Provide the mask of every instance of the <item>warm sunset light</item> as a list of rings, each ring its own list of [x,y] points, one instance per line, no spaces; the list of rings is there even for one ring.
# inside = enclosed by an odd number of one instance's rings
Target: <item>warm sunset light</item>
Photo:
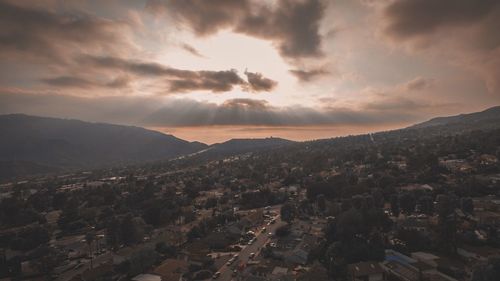
[[[118,281],[500,281],[500,0],[0,0],[0,280]]]
[[[122,2],[59,1],[1,1],[2,58],[1,65],[0,113],[22,113],[142,126],[173,133],[182,130],[188,139],[207,142],[245,136],[248,128],[258,137],[275,135],[288,136],[296,140],[312,139],[407,125],[439,115],[478,110],[499,102],[499,64],[495,25],[498,17],[492,4],[481,4],[471,9],[464,3],[438,20],[429,15],[422,21],[410,1],[343,1],[299,0],[260,1],[203,1],[147,0]],[[231,134],[219,135],[224,125]],[[348,129],[352,124],[361,129]],[[462,8],[472,15],[462,14]]]

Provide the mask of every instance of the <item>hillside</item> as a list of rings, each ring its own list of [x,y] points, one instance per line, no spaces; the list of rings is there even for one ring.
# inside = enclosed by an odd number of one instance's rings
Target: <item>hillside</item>
[[[437,117],[425,122],[414,125],[408,128],[411,129],[420,129],[434,127],[442,127],[446,130],[459,130],[491,129],[500,127],[500,106],[495,106],[480,112],[443,117]]]
[[[221,143],[214,144],[210,146],[210,151],[217,151],[221,153],[227,152],[228,153],[234,153],[251,151],[257,149],[261,149],[279,146],[295,143],[292,141],[280,138],[270,137],[271,138],[257,139],[232,139],[228,141]]]
[[[213,144],[205,149],[190,155],[185,156],[180,158],[184,159],[189,159],[189,162],[207,160],[213,160],[231,156],[251,152],[260,152],[279,147],[286,146],[297,143],[286,139],[271,137],[270,138],[240,139],[232,139],[225,142]]]
[[[16,170],[23,171],[22,165],[28,167],[26,171],[47,169],[33,169],[33,167],[76,168],[97,167],[167,159],[181,155],[195,152],[204,149],[206,145],[199,143],[192,143],[166,134],[137,127],[85,122],[76,120],[71,120],[30,116],[18,114],[0,116],[0,131],[2,135],[0,142],[0,161],[16,163]]]

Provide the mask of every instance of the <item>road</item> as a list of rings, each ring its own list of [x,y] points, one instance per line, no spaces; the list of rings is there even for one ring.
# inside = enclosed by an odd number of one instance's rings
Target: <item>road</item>
[[[284,225],[279,215],[275,217],[276,219],[276,223],[268,225],[265,223],[257,230],[261,232],[256,232],[256,238],[255,242],[251,245],[246,245],[239,253],[239,257],[230,267],[225,264],[218,270],[221,274],[217,280],[225,281],[236,280],[236,277],[232,277],[233,269],[238,267],[238,265],[242,263],[245,264],[251,259],[249,257],[252,252],[257,256],[259,252],[267,242],[270,238],[268,233],[275,233],[276,229],[280,226]],[[262,227],[266,227],[266,231],[262,231]]]
[[[70,280],[77,276],[77,275],[82,274],[87,270],[90,269],[90,261],[85,261],[85,263],[81,263],[84,265],[79,268],[74,268],[65,272],[58,276],[55,280],[61,281],[65,281]],[[108,252],[101,255],[96,256],[93,260],[93,264],[94,268],[98,267],[98,266],[107,262],[112,262],[112,253]]]

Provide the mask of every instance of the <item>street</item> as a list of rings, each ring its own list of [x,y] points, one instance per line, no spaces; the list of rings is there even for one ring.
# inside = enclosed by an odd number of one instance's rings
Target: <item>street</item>
[[[225,264],[217,270],[221,273],[217,280],[228,281],[232,280],[236,280],[237,278],[232,276],[233,270],[237,268],[241,263],[246,265],[250,258],[250,254],[255,253],[256,258],[260,251],[270,238],[268,233],[275,233],[276,229],[284,224],[281,220],[280,215],[275,216],[276,220],[274,224],[267,225],[267,222],[261,225],[256,232],[256,238],[255,242],[250,245],[246,245],[239,253],[239,257],[232,265],[228,266]],[[261,230],[266,226],[266,232]],[[279,214],[279,208],[278,211]]]

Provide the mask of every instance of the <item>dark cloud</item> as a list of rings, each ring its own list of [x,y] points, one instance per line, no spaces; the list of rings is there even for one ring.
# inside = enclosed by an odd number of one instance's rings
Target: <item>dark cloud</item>
[[[253,92],[257,92],[264,91],[268,92],[272,90],[276,87],[278,83],[275,81],[271,79],[264,77],[261,73],[257,73],[245,71],[247,72],[243,73],[247,76],[248,85],[246,89]]]
[[[243,17],[251,10],[250,1],[246,0],[213,0],[209,1],[197,0],[150,0],[147,4],[146,8],[153,13],[166,12],[176,20],[187,25],[197,34],[203,36],[213,34],[219,30],[224,28],[228,28],[235,24],[239,17]]]
[[[130,81],[129,77],[118,77],[109,81],[95,81],[89,80],[85,78],[76,76],[59,76],[57,77],[41,79],[42,82],[48,85],[57,87],[68,88],[86,89],[93,88],[108,88],[112,89],[114,88],[118,89],[120,88],[124,88],[129,85]]]
[[[241,78],[235,70],[229,70],[227,71],[196,71],[186,77],[177,76],[177,78],[168,80],[169,87],[168,92],[187,92],[199,90],[209,90],[213,92],[226,92],[232,90],[235,85],[244,85],[245,81]]]
[[[402,122],[412,122],[419,119],[417,115],[410,114],[406,111],[392,110],[381,110],[373,108],[352,109],[340,107],[327,107],[320,109],[299,106],[281,107],[275,107],[263,100],[245,99],[232,99],[227,101],[220,105],[190,100],[177,100],[164,106],[144,119],[143,122],[149,126],[168,127],[224,126],[229,125],[262,126],[327,126],[336,125],[340,126],[347,125],[379,125],[398,124]]]
[[[498,28],[500,24],[500,1],[496,0],[403,0],[390,2],[383,10],[384,34],[393,41],[397,43],[405,43],[416,50],[431,50],[436,52],[440,55],[444,54],[452,64],[461,66],[477,73],[483,77],[488,90],[492,93],[498,93],[500,89],[500,41],[500,33]]]
[[[190,45],[185,43],[183,43],[182,45],[181,43],[181,48],[186,51],[195,56],[203,58],[206,57],[202,55],[197,49]]]
[[[363,105],[363,109],[368,110],[373,110],[383,112],[389,112],[397,110],[404,112],[420,111],[434,106],[432,103],[423,101],[415,100],[403,97],[396,96],[394,97],[379,97],[379,100],[375,101],[368,102]]]
[[[95,86],[95,83],[83,78],[70,76],[61,76],[59,77],[42,79],[43,82],[49,85],[54,86],[62,87],[77,88],[90,88]]]
[[[295,76],[300,81],[305,82],[309,82],[314,80],[320,77],[330,74],[330,72],[324,68],[318,68],[314,69],[307,70],[299,69],[293,69],[288,71]]]
[[[272,41],[276,45],[282,56],[293,59],[309,57],[317,57],[322,55],[321,46],[321,37],[319,33],[319,24],[324,14],[324,5],[322,0],[279,0],[272,5],[250,0],[215,0],[211,1],[195,0],[156,0],[148,2],[148,9],[154,12],[165,11],[179,23],[189,26],[197,35],[204,36],[213,34],[222,29],[230,29],[236,32]]]
[[[418,77],[406,83],[405,88],[410,91],[418,91],[422,90],[427,89],[433,86],[435,81],[434,80],[434,79]]]
[[[318,0],[296,1],[298,0],[279,0],[277,9],[271,10],[263,8],[256,13],[248,15],[237,23],[236,31],[274,41],[277,43],[280,52],[283,56],[292,58],[311,57],[316,57],[322,55],[321,46],[321,37],[319,33],[319,25],[324,13],[324,8],[322,1]]]
[[[248,82],[239,76],[236,70],[210,71],[206,70],[194,71],[173,68],[156,63],[134,60],[130,60],[114,57],[106,57],[84,56],[78,60],[81,64],[87,67],[105,69],[113,71],[124,71],[135,75],[161,79],[167,83],[166,91],[170,93],[181,93],[199,90],[207,90],[215,93],[220,92],[226,92],[232,90],[235,86],[239,86],[245,89],[253,92],[270,91],[277,85],[277,82],[262,76],[260,73],[246,73]]]
[[[269,103],[267,101],[263,100],[250,99],[240,98],[235,98],[237,99],[233,99],[227,100],[225,101],[222,106],[229,108],[245,108],[255,110],[264,110],[269,107]]]
[[[442,0],[438,1],[430,0],[404,0],[400,1],[394,1],[385,8],[385,17],[389,21],[385,31],[390,35],[400,39],[410,38],[416,36],[426,35],[434,32],[441,28],[457,26],[458,27],[469,26],[485,19],[496,9],[500,6],[500,2],[496,0]]]
[[[83,56],[76,60],[81,64],[82,64],[88,67],[130,72],[130,73],[141,76],[148,76],[152,77],[159,76],[175,76],[182,77],[195,76],[195,74],[191,71],[175,69],[156,63],[137,60],[126,59],[110,56]]]
[[[95,17],[82,13],[76,13],[57,14],[51,11],[32,8],[15,4],[7,1],[0,0],[0,56],[12,58],[16,56],[24,59],[28,58],[43,59],[52,62],[64,62],[73,51],[85,49],[90,50],[106,49],[117,43],[125,44],[117,31],[122,28],[121,24]]]
[[[19,113],[23,113],[32,115],[56,117],[61,118],[73,118],[87,121],[100,122],[106,122],[120,124],[132,124],[139,125],[141,120],[152,112],[159,110],[162,106],[162,100],[160,97],[110,96],[87,97],[57,94],[53,92],[47,92],[31,91],[16,89],[0,89],[0,114]]]
[[[157,96],[147,97],[129,97],[125,96],[97,97],[91,98],[59,95],[52,93],[26,92],[0,89],[0,114],[17,113],[21,112],[27,114],[68,118],[75,118],[84,120],[156,127],[188,127],[234,125],[248,125],[277,127],[292,126],[342,126],[347,125],[358,126],[399,124],[403,122],[413,122],[417,120],[422,120],[422,116],[412,114],[408,107],[401,109],[397,107],[382,109],[374,105],[356,109],[331,106],[317,109],[309,107],[297,106],[280,107],[274,106],[263,100],[251,99],[231,99],[219,105],[214,103],[202,102],[186,99],[165,99]]]

